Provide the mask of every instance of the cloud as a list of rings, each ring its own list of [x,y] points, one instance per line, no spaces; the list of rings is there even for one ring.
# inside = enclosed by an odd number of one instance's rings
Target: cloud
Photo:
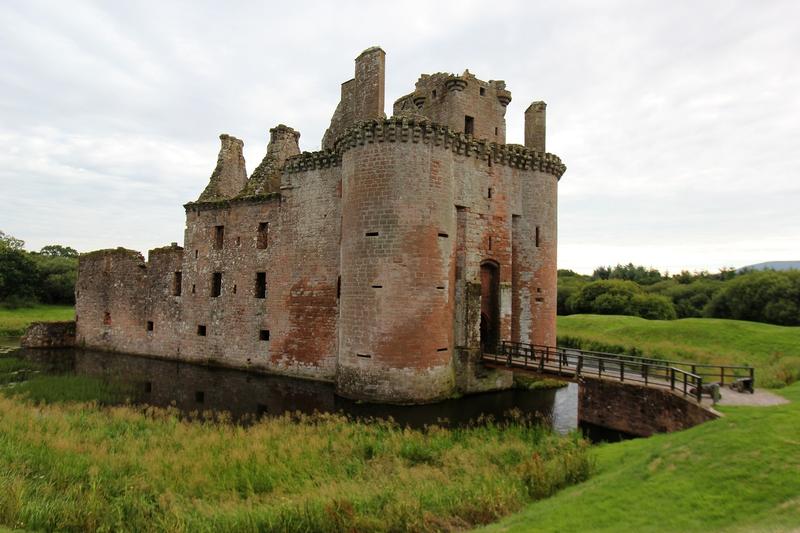
[[[316,150],[338,100],[340,83],[352,76],[353,58],[366,47],[379,43],[387,52],[387,112],[394,99],[410,91],[420,73],[469,69],[483,79],[505,79],[515,96],[507,112],[508,142],[522,142],[523,111],[532,100],[548,101],[548,149],[560,155],[569,168],[560,185],[560,267],[587,271],[598,265],[632,261],[663,269],[710,268],[798,257],[800,152],[795,148],[800,134],[800,74],[795,65],[800,43],[795,26],[800,10],[795,2],[681,1],[659,4],[621,1],[595,2],[354,2],[236,3],[155,1],[131,3],[6,2],[0,8],[0,181],[4,200],[0,228],[27,241],[32,250],[56,241],[84,250],[120,245],[143,250],[182,239],[184,203],[197,197],[214,167],[220,132],[243,138],[249,171],[263,158],[269,128],[281,122],[301,130],[301,148]]]

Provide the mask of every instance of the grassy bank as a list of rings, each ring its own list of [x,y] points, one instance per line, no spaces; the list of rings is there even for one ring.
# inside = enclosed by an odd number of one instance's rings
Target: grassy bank
[[[221,421],[187,422],[172,412],[64,401],[60,397],[77,388],[63,377],[58,382],[35,377],[31,383],[0,387],[0,524],[29,530],[200,531],[408,531],[462,529],[492,521],[568,485],[587,479],[591,464],[586,443],[575,437],[560,437],[524,422],[449,430],[434,427],[423,431],[403,429],[389,423],[359,423],[335,416],[269,418],[246,428]],[[104,396],[104,386],[98,383],[77,386],[83,394]],[[7,374],[27,369],[25,364],[7,358],[3,367]]]
[[[681,432],[597,447],[598,472],[590,480],[530,506],[523,512],[490,527],[486,531],[569,531],[760,532],[796,531],[800,519],[800,383],[780,390],[793,403],[771,407],[723,407],[724,418]]]
[[[602,351],[638,348],[646,355],[660,358],[735,365],[746,364],[756,367],[758,386],[779,387],[800,379],[800,327],[785,327],[759,323],[733,320],[696,318],[667,321],[657,321],[625,316],[585,315],[571,315],[558,317],[558,335],[561,343],[578,341],[584,349],[594,349]]]
[[[37,305],[32,307],[27,307],[12,309],[5,308],[0,306],[0,336],[20,336],[23,334],[30,323],[40,321],[63,321],[74,320],[74,307],[70,306],[46,305]]]

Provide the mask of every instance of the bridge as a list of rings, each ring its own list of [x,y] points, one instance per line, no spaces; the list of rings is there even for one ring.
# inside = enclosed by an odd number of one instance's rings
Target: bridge
[[[721,385],[736,384],[752,393],[755,382],[754,368],[747,366],[716,365],[658,359],[583,350],[572,348],[544,346],[518,342],[502,341],[499,347],[491,353],[482,353],[482,361],[491,365],[499,365],[574,379],[588,377],[597,379],[640,384],[646,387],[666,389],[681,396],[701,402],[703,393],[709,393],[710,388],[703,386],[715,383]]]

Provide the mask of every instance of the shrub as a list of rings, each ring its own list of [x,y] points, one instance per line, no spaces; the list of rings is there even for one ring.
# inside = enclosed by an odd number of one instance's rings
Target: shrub
[[[673,320],[678,318],[675,307],[670,299],[664,296],[653,294],[637,294],[632,298],[631,302],[634,312],[634,314],[643,318],[653,320]]]
[[[789,326],[800,325],[800,271],[795,270],[782,272],[768,271],[747,273],[739,276],[725,283],[722,289],[714,295],[704,311],[705,315],[710,317],[757,321]]]

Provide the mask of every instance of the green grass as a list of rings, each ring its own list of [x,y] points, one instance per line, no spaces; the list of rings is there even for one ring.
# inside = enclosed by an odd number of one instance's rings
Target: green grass
[[[403,429],[389,422],[356,422],[334,415],[299,416],[265,419],[245,428],[208,415],[192,423],[171,410],[100,405],[113,400],[120,390],[88,377],[32,375],[30,381],[0,387],[0,525],[29,530],[114,531],[428,531],[462,529],[490,522],[570,485],[587,479],[593,467],[587,443],[574,434],[565,438],[520,419],[510,423],[458,429],[428,428],[424,430]],[[0,376],[31,368],[15,358],[0,359]]]
[[[562,341],[567,337],[584,341],[584,349],[600,349],[611,346],[628,349],[639,348],[645,355],[659,358],[707,363],[739,365],[746,364],[756,367],[756,379],[758,386],[779,387],[800,379],[800,327],[787,327],[735,320],[694,318],[669,321],[658,321],[626,316],[582,315],[558,316],[558,336]]]
[[[722,407],[725,417],[685,431],[596,447],[598,473],[588,481],[565,490],[551,498],[534,503],[524,511],[486,529],[492,531],[580,531],[715,532],[797,531],[800,520],[800,382],[780,390],[793,403],[771,407]]]
[[[0,307],[0,336],[22,336],[30,323],[40,321],[65,321],[74,320],[75,314],[74,307],[70,306],[48,305],[35,305],[37,306],[11,309]]]

